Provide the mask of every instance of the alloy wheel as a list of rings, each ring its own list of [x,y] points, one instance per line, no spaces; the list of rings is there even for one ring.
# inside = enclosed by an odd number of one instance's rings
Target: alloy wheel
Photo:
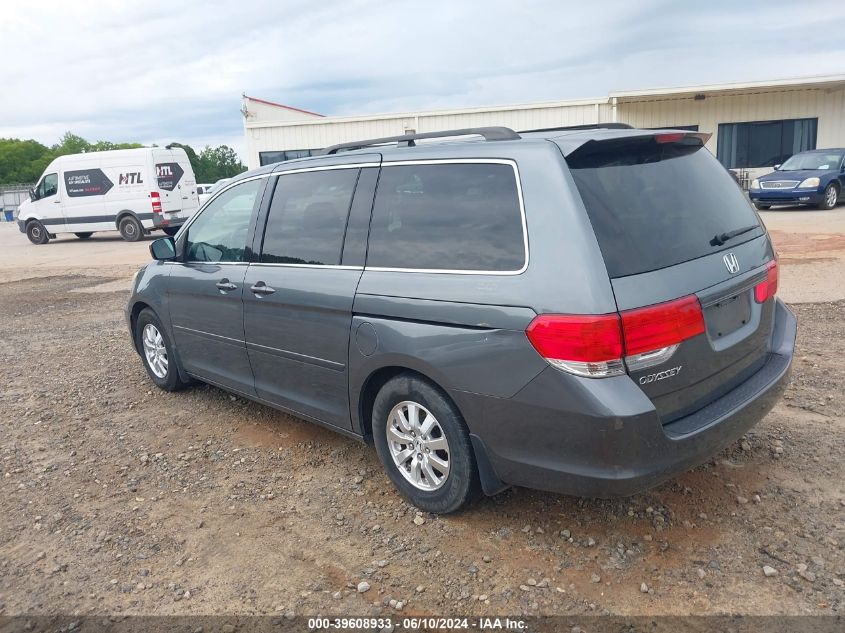
[[[154,324],[146,324],[143,330],[142,339],[144,354],[148,365],[153,373],[159,378],[165,378],[168,370],[168,362],[167,353],[163,338],[160,332]]]
[[[447,480],[450,469],[450,452],[448,442],[441,426],[434,415],[423,405],[410,401],[403,401],[394,406],[389,415],[386,427],[387,444],[394,463],[404,478],[415,487],[424,491],[433,491],[439,489]]]

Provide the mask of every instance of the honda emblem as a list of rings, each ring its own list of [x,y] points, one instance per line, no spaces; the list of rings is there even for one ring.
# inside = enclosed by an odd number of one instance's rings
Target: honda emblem
[[[739,270],[739,265],[738,260],[734,253],[728,253],[723,256],[723,260],[726,267],[730,274],[736,274]]]

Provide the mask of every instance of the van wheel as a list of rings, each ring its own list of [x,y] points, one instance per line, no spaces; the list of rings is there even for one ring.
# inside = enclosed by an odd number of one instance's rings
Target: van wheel
[[[138,241],[144,233],[143,228],[138,220],[132,216],[125,216],[118,222],[118,228],[124,240],[131,242]]]
[[[754,204],[757,209],[760,210],[768,210],[770,209],[772,205],[767,204],[763,204],[755,202]]]
[[[389,477],[405,498],[421,510],[441,514],[453,512],[469,504],[480,495],[481,486],[467,428],[460,413],[445,393],[434,385],[412,374],[401,374],[385,384],[376,397],[373,408],[372,427],[376,450]]]
[[[178,231],[180,227],[181,226],[176,226],[172,227],[167,227],[163,228],[163,232],[167,235],[170,236],[174,236]]]
[[[139,313],[136,323],[135,330],[136,347],[140,351],[146,371],[155,384],[160,388],[166,391],[178,391],[191,383],[181,380],[174,348],[164,328],[156,315],[152,310],[146,308]]]
[[[831,183],[825,188],[823,201],[817,205],[819,209],[826,210],[834,209],[838,201],[839,191],[835,183]]]
[[[46,244],[50,238],[48,232],[41,222],[34,220],[26,224],[26,233],[29,240],[34,244],[39,245]]]
[[[76,232],[75,235],[80,239],[86,239],[90,238],[93,234],[93,232]]]

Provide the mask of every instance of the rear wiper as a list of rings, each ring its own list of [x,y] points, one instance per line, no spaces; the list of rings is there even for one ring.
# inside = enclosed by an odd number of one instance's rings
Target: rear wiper
[[[719,246],[723,245],[728,241],[733,238],[753,230],[759,228],[759,224],[744,227],[720,234],[715,235],[710,241],[710,246]]]

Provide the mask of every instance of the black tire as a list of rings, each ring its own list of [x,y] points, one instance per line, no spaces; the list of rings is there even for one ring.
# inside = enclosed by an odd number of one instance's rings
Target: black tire
[[[165,329],[156,315],[151,309],[145,308],[139,314],[136,321],[134,334],[137,349],[140,353],[143,364],[149,376],[158,387],[166,391],[178,391],[189,385],[190,381],[181,380],[178,359],[173,345]],[[153,326],[161,336],[164,348],[166,352],[167,368],[163,376],[158,375],[150,364],[145,353],[143,337],[147,325]]]
[[[139,240],[143,236],[144,232],[142,225],[135,217],[127,215],[121,218],[118,224],[118,228],[124,240],[130,242],[134,242]]]
[[[444,514],[456,511],[468,505],[480,496],[481,488],[474,454],[465,422],[455,405],[439,387],[411,373],[403,373],[388,381],[381,389],[375,398],[372,417],[372,428],[376,450],[390,479],[404,497],[419,509],[436,514]],[[422,490],[406,479],[392,458],[387,438],[388,419],[392,410],[403,401],[411,401],[422,405],[434,415],[448,443],[449,471],[440,487],[431,491]]]
[[[75,234],[79,239],[83,239],[84,240],[90,238],[93,234],[93,232],[76,232]]]
[[[835,183],[831,183],[825,188],[823,200],[817,206],[818,209],[825,210],[833,209],[837,204],[839,200],[839,189]]]
[[[173,236],[178,232],[179,228],[182,228],[179,226],[175,226],[173,227],[167,227],[163,228],[163,232],[167,235],[169,236]]]
[[[48,232],[41,222],[34,220],[28,222],[26,226],[26,233],[29,240],[34,244],[39,245],[46,244],[50,238]]]
[[[760,210],[768,210],[770,209],[772,205],[767,204],[763,204],[755,202],[754,204],[757,209]]]

